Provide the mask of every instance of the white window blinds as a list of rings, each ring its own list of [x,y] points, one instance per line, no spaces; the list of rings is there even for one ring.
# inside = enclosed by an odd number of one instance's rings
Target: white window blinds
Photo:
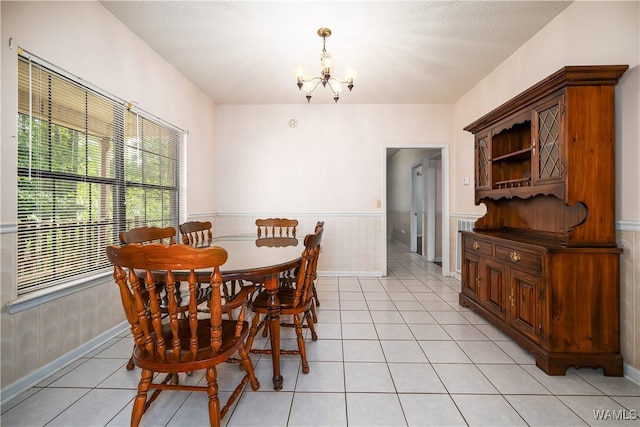
[[[105,247],[118,241],[118,232],[140,226],[178,227],[179,219],[179,183],[180,149],[185,133],[145,114],[128,110],[122,101],[110,97],[54,71],[52,67],[40,61],[18,57],[18,217],[17,278],[19,295],[89,277],[109,268]]]

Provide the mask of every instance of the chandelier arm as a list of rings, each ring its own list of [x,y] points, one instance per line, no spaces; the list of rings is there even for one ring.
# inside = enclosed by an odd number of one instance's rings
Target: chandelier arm
[[[347,84],[348,82],[348,80],[342,80],[332,77],[329,79],[332,80],[338,83],[343,84]]]
[[[334,96],[335,95],[339,92],[336,92],[336,91],[331,84],[331,81],[334,81],[340,83],[340,81],[334,78],[330,78],[328,81],[328,85],[330,89]]]
[[[311,93],[315,91],[315,90],[321,82],[323,80],[319,77],[316,77],[308,80],[303,80],[304,83],[310,83],[314,81],[316,81],[316,82],[312,89],[304,92],[309,93]]]

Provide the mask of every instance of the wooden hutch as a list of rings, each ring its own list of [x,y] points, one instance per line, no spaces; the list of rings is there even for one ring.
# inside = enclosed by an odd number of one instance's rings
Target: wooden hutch
[[[623,362],[620,353],[620,313],[619,258],[621,251],[616,245],[614,217],[615,199],[615,86],[629,66],[566,66],[466,127],[475,136],[475,204],[486,204],[487,214],[475,222],[474,231],[462,231],[462,288],[458,302],[478,312],[534,355],[537,365],[549,375],[563,375],[570,366],[602,367],[605,375],[623,376]]]

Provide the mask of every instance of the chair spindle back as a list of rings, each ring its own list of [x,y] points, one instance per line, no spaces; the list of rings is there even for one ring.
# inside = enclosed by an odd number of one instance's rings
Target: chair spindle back
[[[209,221],[202,222],[198,221],[183,222],[179,227],[182,238],[182,243],[195,246],[206,246],[211,244],[212,236],[212,223]]]
[[[296,228],[298,224],[298,220],[294,219],[278,218],[268,218],[266,219],[258,219],[254,222],[257,227],[257,232],[258,238],[277,237],[296,237]]]
[[[119,239],[122,244],[134,244],[157,243],[165,243],[171,245],[175,244],[176,231],[174,227],[163,227],[165,228],[153,227],[140,227],[125,231],[119,233]]]
[[[197,285],[196,269],[213,269],[210,277],[211,293],[210,346],[214,353],[220,350],[222,316],[220,290],[222,279],[219,268],[227,260],[227,251],[220,247],[198,248],[181,245],[166,246],[159,244],[143,245],[128,245],[121,247],[111,246],[107,248],[107,256],[114,266],[114,279],[119,287],[123,306],[136,345],[142,352],[155,357],[159,363],[194,362],[198,359],[198,344],[204,338],[198,335]],[[188,311],[185,316],[180,310],[180,305],[176,298],[176,271],[187,276],[189,303]],[[168,292],[163,297],[168,298],[167,309],[161,309],[156,283],[160,281],[164,282]],[[241,325],[246,313],[242,310],[237,322]],[[168,313],[168,324],[164,325],[162,319]]]

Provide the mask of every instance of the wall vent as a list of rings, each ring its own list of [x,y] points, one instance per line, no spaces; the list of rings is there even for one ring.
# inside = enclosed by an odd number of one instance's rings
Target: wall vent
[[[463,219],[457,219],[457,227],[456,231],[457,237],[456,260],[456,272],[461,274],[462,260],[462,240],[461,235],[458,231],[472,231],[474,226],[475,220]]]

